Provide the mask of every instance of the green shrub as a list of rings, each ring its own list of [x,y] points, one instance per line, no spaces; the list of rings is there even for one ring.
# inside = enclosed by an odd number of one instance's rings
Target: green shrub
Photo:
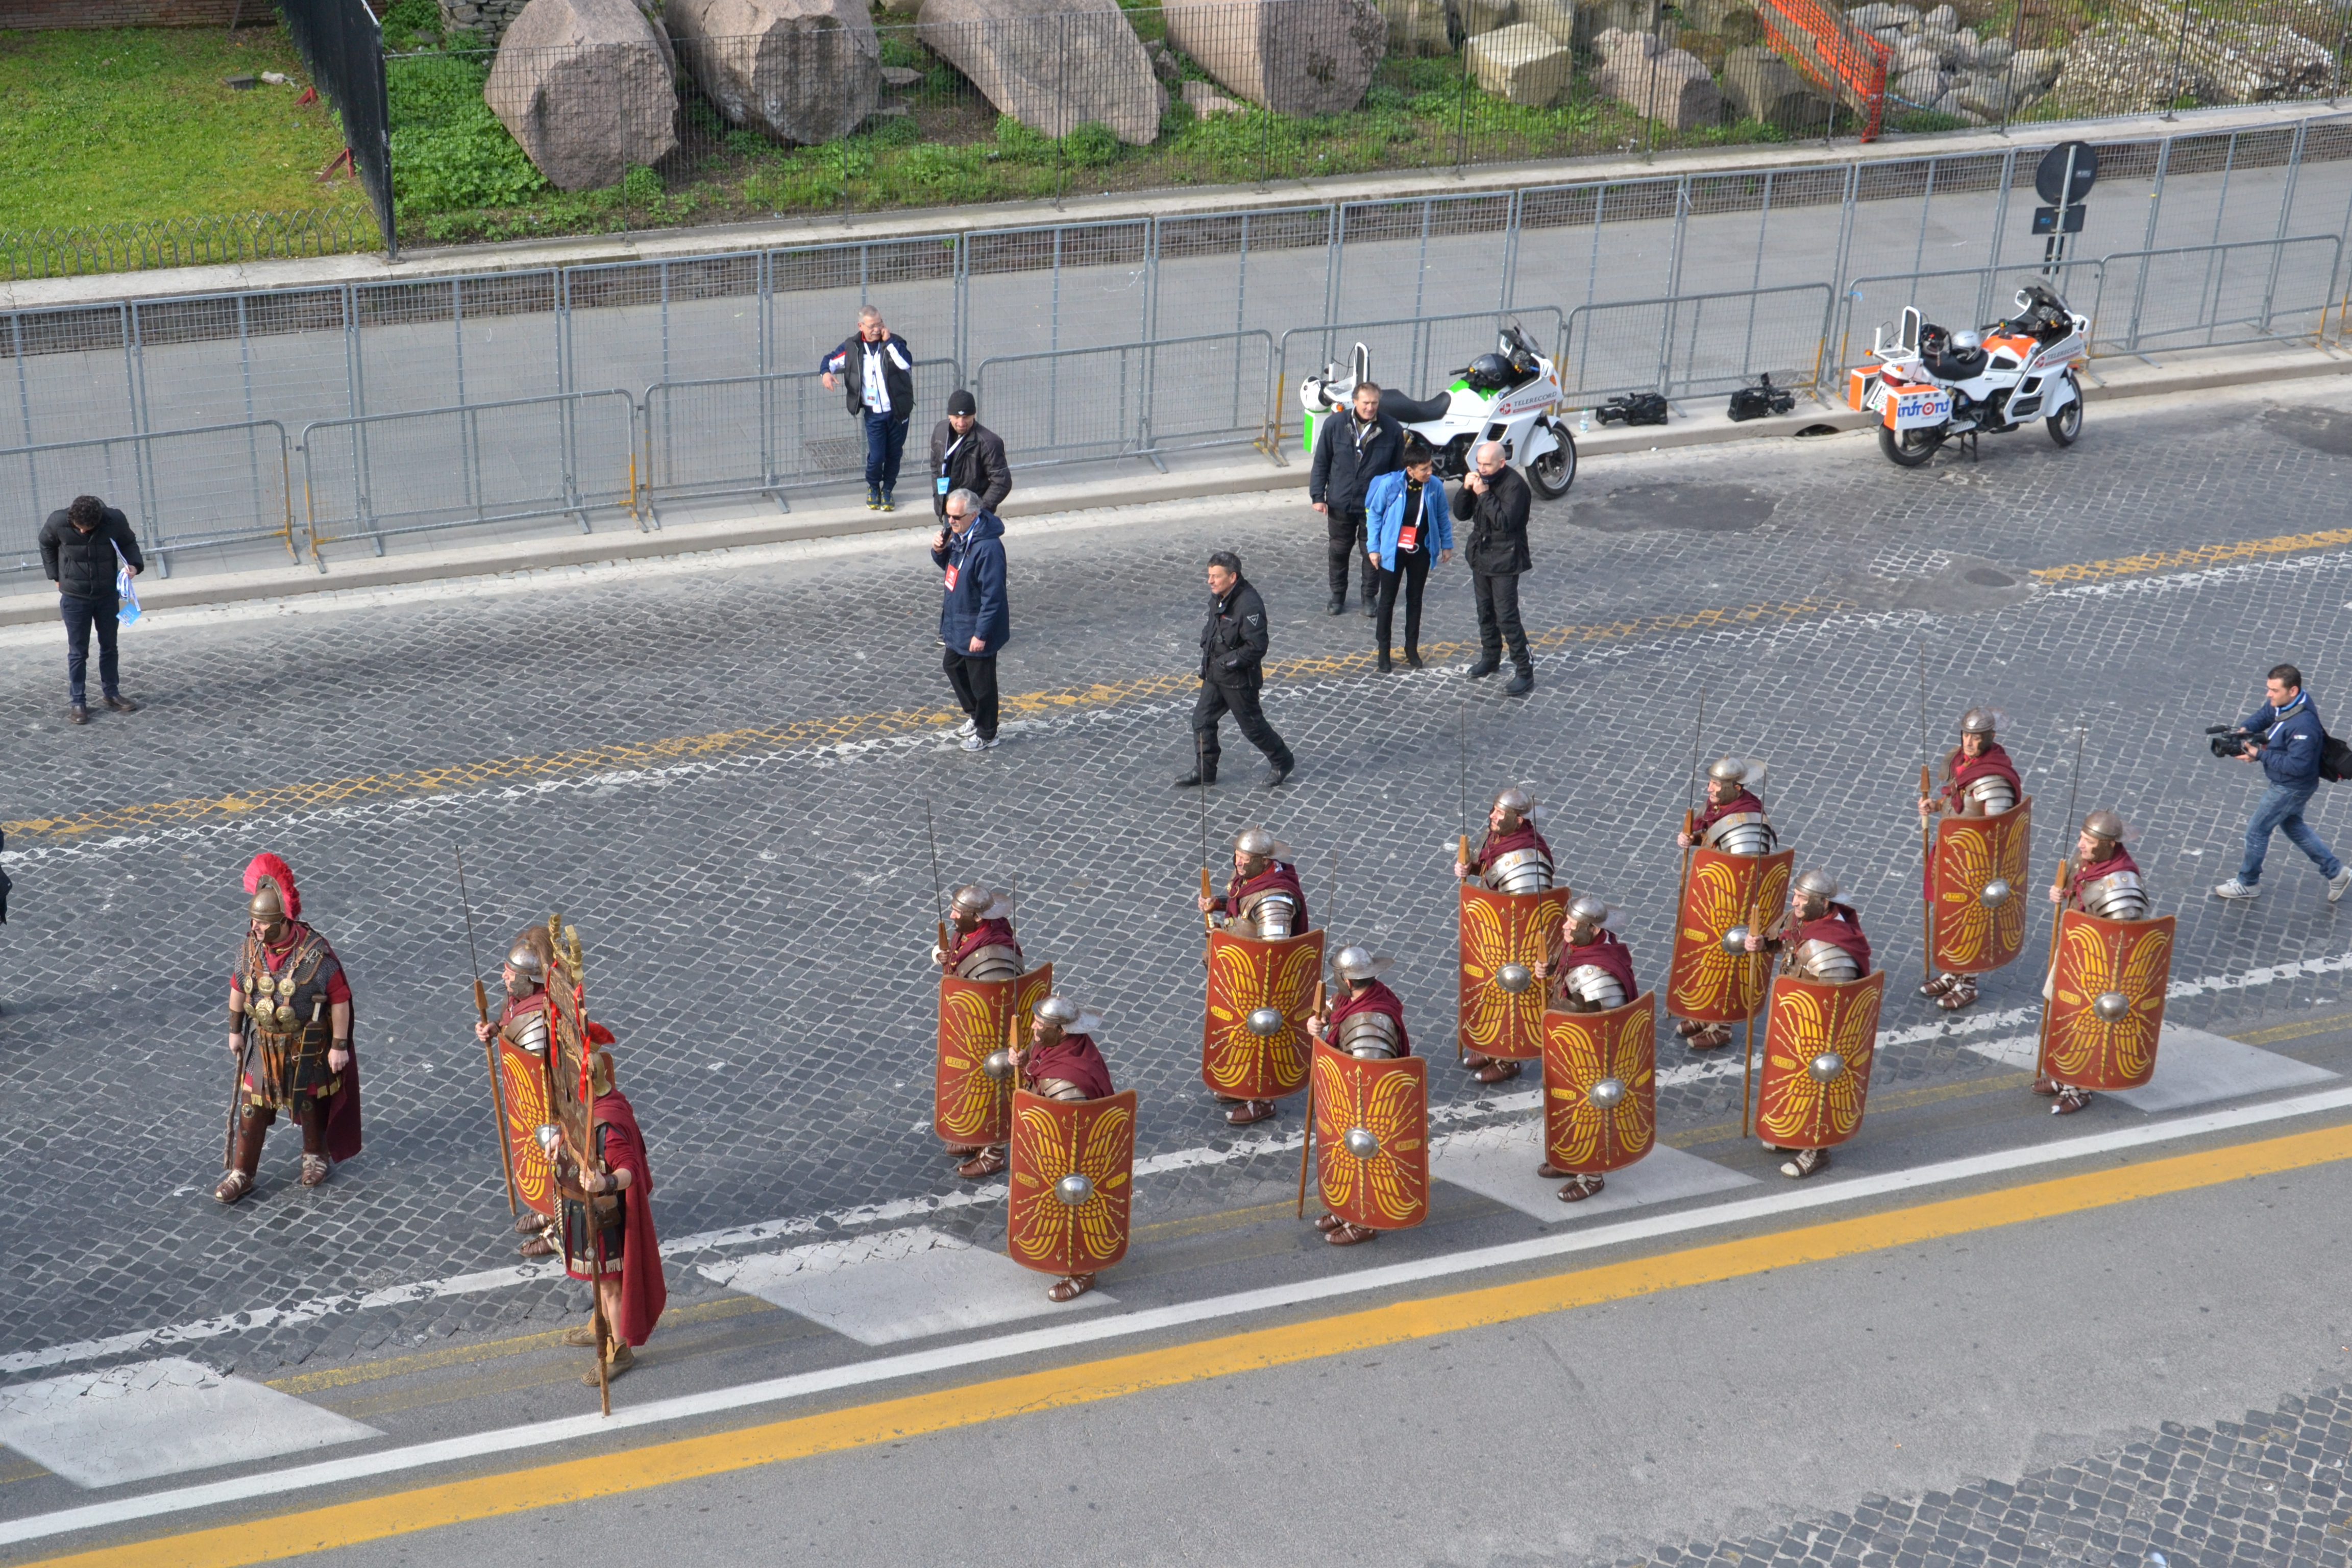
[[[394,50],[419,47],[437,47],[443,40],[443,20],[437,0],[395,0],[380,16],[381,32],[387,47]]]
[[[1180,97],[1171,94],[1162,116],[1160,129],[1161,137],[1180,136],[1193,124],[1197,117],[1196,112],[1191,104]]]
[[[1064,140],[1064,150],[1070,163],[1080,167],[1102,167],[1116,162],[1120,154],[1120,143],[1108,127],[1099,122],[1088,121],[1075,126]]]
[[[436,55],[386,62],[391,151],[395,202],[402,212],[431,213],[519,204],[552,189],[480,96],[488,68],[473,58]]]
[[[1053,142],[1010,114],[999,114],[996,130],[997,150],[1004,159],[1026,162],[1052,159]]]

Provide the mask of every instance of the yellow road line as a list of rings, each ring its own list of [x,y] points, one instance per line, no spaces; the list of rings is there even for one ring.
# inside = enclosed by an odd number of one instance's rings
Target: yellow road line
[[[2352,529],[2342,529],[2147,552],[2124,557],[2031,570],[2030,576],[2045,583],[2076,583],[2145,575],[2263,558],[2352,543]]]
[[[2351,1123],[1486,1288],[1374,1308],[615,1452],[587,1462],[571,1459],[47,1560],[42,1568],[232,1568],[725,1473],[1442,1335],[1612,1301],[2066,1215],[2352,1157]]]
[[[2231,1037],[2243,1043],[2253,1045],[2270,1045],[2291,1039],[2352,1027],[2352,1014],[2340,1013],[2317,1018],[2309,1018],[2262,1028]]]

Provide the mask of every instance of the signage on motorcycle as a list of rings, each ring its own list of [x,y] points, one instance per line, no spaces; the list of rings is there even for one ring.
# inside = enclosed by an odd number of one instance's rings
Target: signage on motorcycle
[[[1951,405],[1949,391],[1942,388],[1895,390],[1893,412],[1889,423],[1897,429],[1940,426],[1949,420]]]

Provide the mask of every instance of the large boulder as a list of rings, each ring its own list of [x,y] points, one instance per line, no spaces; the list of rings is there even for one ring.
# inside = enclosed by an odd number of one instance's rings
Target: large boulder
[[[1575,27],[1578,6],[1575,0],[1516,0],[1514,20],[1539,27],[1560,44],[1572,47],[1575,42]]]
[[[1474,36],[1498,30],[1520,19],[1515,16],[1515,0],[1455,0],[1455,8],[1465,35]]]
[[[1522,23],[1470,38],[1466,46],[1467,61],[1481,89],[1515,103],[1545,108],[1558,101],[1570,89],[1573,58],[1570,49],[1538,26]]]
[[[1786,58],[1769,47],[1758,46],[1736,49],[1727,57],[1723,75],[1724,91],[1739,116],[1787,131],[1808,134],[1822,134],[1827,128],[1832,105]]]
[[[1389,22],[1372,0],[1225,0],[1222,3],[1173,5],[1162,10],[1169,44],[1237,96],[1281,114],[1309,116],[1343,113],[1357,108],[1387,47]]]
[[[1388,31],[1388,49],[1392,54],[1404,57],[1445,55],[1452,51],[1445,0],[1372,0],[1384,18]]]
[[[1722,94],[1704,61],[1686,50],[1666,47],[1654,35],[1612,29],[1596,38],[1596,47],[1604,60],[1592,78],[1599,92],[1630,105],[1638,113],[1680,131],[1713,126],[1721,122]]]
[[[880,47],[865,0],[666,0],[665,15],[688,70],[726,120],[791,143],[815,144],[844,136],[873,114],[881,101]]]
[[[1601,53],[1598,39],[1609,31],[1654,32],[1661,22],[1664,0],[1589,0],[1573,7],[1574,46],[1581,49]]]
[[[1122,142],[1142,146],[1157,139],[1168,96],[1143,46],[1115,0],[925,0],[918,41],[963,72],[997,109],[1043,135],[1058,139],[1081,123],[1101,122]]]
[[[617,184],[630,165],[652,165],[677,149],[677,100],[668,45],[632,0],[531,0],[508,27],[484,87],[485,100],[544,176],[564,190],[598,189]]]

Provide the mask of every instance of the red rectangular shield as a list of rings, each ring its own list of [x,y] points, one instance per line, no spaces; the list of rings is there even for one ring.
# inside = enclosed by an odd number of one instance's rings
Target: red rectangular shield
[[[1275,1100],[1297,1091],[1307,1083],[1309,1038],[1304,1027],[1322,969],[1324,932],[1318,931],[1275,942],[1252,941],[1216,930],[1208,933],[1208,995],[1204,1019],[1202,1077],[1213,1092],[1242,1100]],[[1270,1033],[1261,1034],[1250,1025],[1253,1016],[1268,1009],[1279,1016]]]
[[[1122,1259],[1129,1241],[1137,1092],[1131,1089],[1097,1100],[1063,1102],[1015,1090],[1010,1148],[1008,1243],[1011,1257],[1027,1268],[1055,1275],[1091,1274]]]
[[[1542,1055],[1544,986],[1533,977],[1533,967],[1558,946],[1560,924],[1572,890],[1563,885],[1540,894],[1505,894],[1466,880],[1458,886],[1459,953],[1457,1036],[1462,1047],[1496,1058],[1532,1059]]]
[[[934,1131],[954,1147],[1002,1143],[1010,1136],[1013,1072],[992,1078],[984,1067],[989,1058],[1021,1042],[1031,1010],[1052,991],[1053,969],[1049,962],[1013,980],[977,982],[944,973],[940,977],[937,1053],[935,1066]]]
[[[1325,1207],[1346,1222],[1378,1230],[1400,1229],[1422,1224],[1428,1212],[1427,1063],[1422,1058],[1360,1059],[1319,1043],[1313,1049],[1313,1135],[1318,1194]]]
[[[1931,961],[1937,971],[1975,975],[1998,969],[2016,958],[2023,944],[2028,897],[2032,800],[2029,796],[2009,812],[1985,816],[1939,816],[1927,889],[1931,910]],[[1994,889],[1993,901],[1987,902],[1987,888]]]
[[[1655,1140],[1655,993],[1645,992],[1629,1005],[1599,1013],[1545,1012],[1544,1016],[1544,1121],[1546,1158],[1556,1169],[1598,1175],[1630,1166],[1649,1152]],[[1594,1089],[1613,1082],[1615,1092],[1603,1091],[1596,1104]]]
[[[2056,959],[2048,1002],[2042,1070],[2063,1084],[2092,1090],[2129,1089],[2144,1085],[2152,1077],[2166,999],[2177,916],[2137,921],[2109,921],[2070,908],[2061,911]],[[2099,996],[2120,994],[2126,1003],[2122,1016],[2111,1021],[2100,1017],[2095,1007]]]
[[[537,1127],[549,1121],[548,1074],[541,1059],[501,1037],[497,1041],[505,1121],[504,1131],[518,1199],[540,1215],[552,1216],[555,1204],[552,1172],[537,1137]]]
[[[1757,1134],[1778,1148],[1827,1148],[1849,1140],[1862,1124],[1886,975],[1881,970],[1854,982],[1833,984],[1781,975],[1773,984],[1764,1042],[1757,1111]]]
[[[1786,849],[1765,857],[1733,856],[1702,847],[1694,849],[1675,930],[1664,1005],[1672,1016],[1703,1022],[1731,1023],[1749,1018],[1763,995],[1770,959],[1763,953],[1736,956],[1723,950],[1722,938],[1735,925],[1757,930],[1785,908],[1794,851]]]

